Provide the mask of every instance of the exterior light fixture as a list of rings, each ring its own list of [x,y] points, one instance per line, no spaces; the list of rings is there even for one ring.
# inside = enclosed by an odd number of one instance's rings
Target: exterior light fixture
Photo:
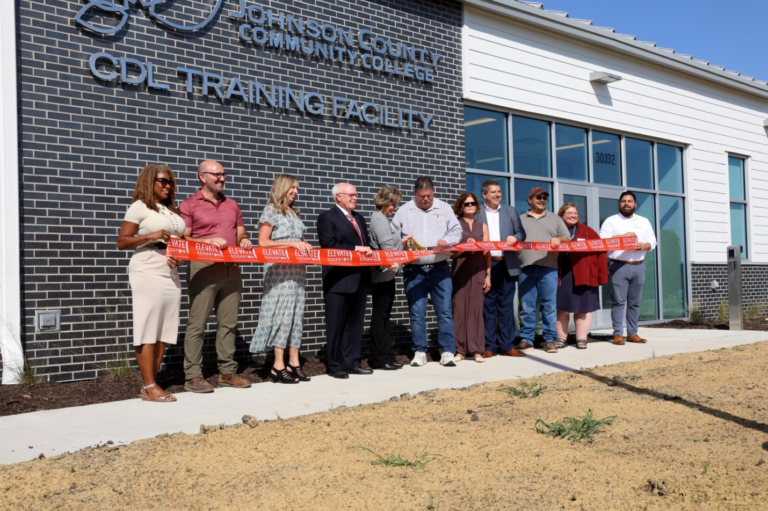
[[[621,80],[622,78],[621,76],[605,72],[599,71],[595,71],[590,73],[590,77],[589,78],[590,82],[594,82],[602,84],[609,84]]]

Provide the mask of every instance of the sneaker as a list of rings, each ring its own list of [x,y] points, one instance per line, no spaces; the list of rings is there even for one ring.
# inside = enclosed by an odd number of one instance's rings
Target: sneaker
[[[427,357],[425,352],[416,352],[410,364],[412,366],[419,367],[424,366],[427,362]]]
[[[214,387],[203,378],[201,377],[195,377],[185,382],[184,387],[185,391],[196,393],[210,393],[214,391]]]
[[[440,363],[440,365],[450,367],[457,365],[455,363],[454,356],[452,353],[448,352],[443,352],[441,356]]]

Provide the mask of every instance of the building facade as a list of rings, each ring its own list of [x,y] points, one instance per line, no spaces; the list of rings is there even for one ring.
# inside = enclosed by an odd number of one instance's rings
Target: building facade
[[[618,194],[628,188],[639,196],[639,213],[652,220],[660,246],[650,257],[640,320],[651,322],[688,317],[693,303],[706,315],[714,316],[726,295],[725,252],[729,244],[742,244],[748,304],[768,300],[759,279],[768,272],[768,226],[764,223],[768,173],[768,85],[543,8],[539,4],[502,0],[313,1],[179,0],[144,6],[140,0],[105,10],[104,2],[85,0],[23,0],[2,5],[0,48],[0,170],[4,186],[0,235],[0,313],[3,317],[3,368],[25,356],[38,373],[58,381],[93,377],[132,346],[127,262],[130,255],[116,250],[116,237],[139,171],[148,163],[167,163],[177,173],[180,200],[197,188],[196,167],[203,158],[220,160],[228,174],[225,192],[240,203],[252,238],[273,177],[285,171],[300,177],[299,209],[309,229],[308,241],[317,244],[314,218],[332,204],[331,186],[350,180],[362,195],[358,208],[367,218],[373,210],[373,196],[383,184],[398,186],[409,200],[414,178],[427,174],[435,180],[438,198],[451,202],[465,189],[477,192],[482,181],[490,177],[502,182],[506,200],[523,210],[528,189],[538,185],[550,190],[554,209],[566,202],[579,203],[583,221],[595,227],[616,211]],[[247,346],[258,321],[263,269],[256,265],[244,268],[245,288],[238,334],[238,358],[247,359]],[[303,352],[323,355],[324,333],[319,267],[310,267]],[[407,307],[401,298],[393,311],[398,341],[408,345]],[[181,345],[169,351],[168,363],[180,362]],[[607,326],[605,311],[596,315],[596,326]],[[604,308],[609,307],[607,289],[602,289]],[[60,311],[59,324],[46,313]],[[187,310],[184,295],[181,332]]]

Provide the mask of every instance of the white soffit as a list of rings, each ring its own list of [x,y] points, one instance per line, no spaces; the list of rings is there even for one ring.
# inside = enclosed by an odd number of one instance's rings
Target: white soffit
[[[741,74],[737,71],[728,70],[721,66],[712,65],[707,61],[693,58],[691,55],[676,53],[674,49],[657,47],[655,43],[637,40],[636,36],[616,33],[614,28],[593,26],[592,21],[570,18],[567,12],[546,10],[543,3],[514,0],[462,0],[465,4],[536,27],[641,59],[710,81],[733,89],[752,94],[764,99],[768,99],[768,82]]]

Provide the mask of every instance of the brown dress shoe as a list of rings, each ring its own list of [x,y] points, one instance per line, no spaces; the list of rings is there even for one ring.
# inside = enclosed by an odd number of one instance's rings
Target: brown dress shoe
[[[515,348],[512,348],[512,349],[505,353],[502,354],[506,356],[518,357],[522,357],[527,356],[523,352]]]
[[[485,351],[484,353],[484,357],[486,358],[490,358],[496,356],[496,353],[495,353],[491,351]]]
[[[185,382],[184,387],[185,391],[196,393],[210,393],[214,391],[214,387],[203,378],[201,377],[195,377]]]
[[[251,383],[249,380],[245,379],[234,373],[226,375],[219,374],[219,378],[218,385],[222,386],[238,388],[247,388],[251,387]]]
[[[627,343],[628,342],[637,343],[646,343],[647,341],[646,339],[642,338],[635,334],[636,335],[631,335],[626,338]]]
[[[614,335],[613,338],[613,344],[616,345],[624,345],[625,343],[624,337],[620,335]]]

